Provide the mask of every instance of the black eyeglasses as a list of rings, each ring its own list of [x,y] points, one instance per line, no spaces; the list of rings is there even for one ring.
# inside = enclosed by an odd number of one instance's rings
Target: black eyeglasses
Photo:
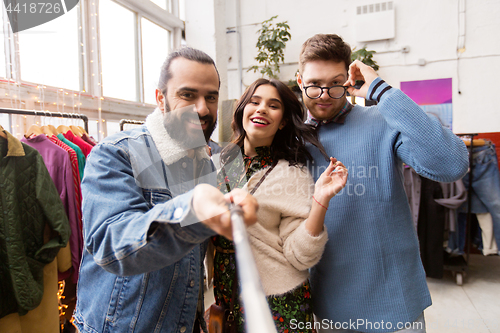
[[[335,99],[339,99],[343,97],[346,93],[347,89],[349,88],[348,86],[336,85],[329,87],[322,87],[314,85],[312,85],[305,87],[303,85],[303,88],[307,97],[311,99],[317,99],[321,97],[325,88],[328,92],[328,94],[331,98]]]

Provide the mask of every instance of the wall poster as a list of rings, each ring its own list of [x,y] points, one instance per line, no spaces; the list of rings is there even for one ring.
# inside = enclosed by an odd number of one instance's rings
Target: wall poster
[[[446,78],[444,79],[439,79],[401,82],[401,90],[422,108],[425,112],[438,118],[444,127],[452,129],[452,122],[453,118],[452,109],[452,78]]]

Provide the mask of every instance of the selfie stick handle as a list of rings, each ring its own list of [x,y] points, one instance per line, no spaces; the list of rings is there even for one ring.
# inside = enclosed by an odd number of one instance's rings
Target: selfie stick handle
[[[231,218],[233,233],[233,240],[235,248],[237,266],[241,289],[241,297],[245,311],[246,332],[251,333],[277,333],[277,332],[267,300],[261,284],[259,275],[255,261],[251,250],[248,236],[243,218],[243,212],[240,206],[236,205],[231,208]]]

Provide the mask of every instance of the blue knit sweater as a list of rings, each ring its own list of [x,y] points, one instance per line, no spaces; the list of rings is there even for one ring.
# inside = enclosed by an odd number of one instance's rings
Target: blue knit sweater
[[[311,271],[312,292],[315,312],[318,317],[342,324],[352,322],[361,323],[354,328],[363,332],[392,332],[398,330],[398,322],[412,322],[432,303],[420,258],[417,237],[403,185],[403,163],[409,165],[421,176],[440,182],[451,182],[461,178],[467,172],[468,164],[467,149],[463,142],[449,130],[442,127],[436,118],[428,116],[406,95],[378,78],[370,86],[367,97],[379,101],[378,106],[366,107],[355,105],[343,124],[333,123],[323,124],[319,129],[319,137],[328,154],[343,162],[349,171],[347,186],[331,200],[325,220],[329,237],[322,259]],[[328,164],[316,149],[310,149],[316,162],[310,168],[316,180]]]

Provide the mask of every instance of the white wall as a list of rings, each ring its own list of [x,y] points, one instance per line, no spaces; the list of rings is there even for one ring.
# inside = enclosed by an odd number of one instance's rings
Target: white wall
[[[226,16],[226,7],[225,0],[186,0],[185,5],[185,22],[186,42],[188,46],[197,48],[205,52],[213,58],[217,65],[220,77],[221,83],[219,94],[219,98],[221,102],[228,99],[227,63],[226,48],[226,26],[224,20]],[[219,141],[219,125],[212,136],[212,140]],[[220,110],[222,109],[219,105],[219,119],[221,119]]]
[[[356,6],[382,1],[352,0],[318,0],[306,2],[302,0],[240,0],[240,14],[242,77],[243,88],[259,77],[259,73],[245,72],[249,67],[255,64],[257,33],[261,22],[275,15],[279,15],[277,21],[287,21],[291,28],[292,39],[288,42],[285,54],[285,65],[281,66],[281,80],[287,81],[293,78],[298,66],[298,55],[303,41],[317,33],[335,33],[340,35],[353,47],[362,48],[366,43],[367,49],[378,51],[374,58],[380,66],[379,75],[395,87],[399,87],[402,81],[425,80],[443,78],[453,78],[453,129],[455,133],[494,132],[500,131],[500,112],[494,97],[498,86],[496,80],[500,73],[500,45],[498,36],[500,29],[500,0],[393,0],[395,11],[395,38],[376,42],[356,43],[356,20],[364,15],[356,15]],[[240,94],[238,63],[240,53],[237,46],[237,34],[232,32],[236,24],[236,0],[187,0],[187,13],[195,11],[199,21],[208,22],[201,24],[186,20],[187,43],[195,47],[214,47],[213,43],[223,46],[217,48],[217,63],[222,76],[227,80],[227,98],[238,98]],[[465,51],[461,53],[456,52],[459,39],[459,3],[464,4]],[[418,66],[419,58],[427,61],[425,66]],[[409,47],[409,53],[401,53],[401,47]],[[225,11],[225,19],[221,19],[222,7]],[[219,38],[214,38],[216,30]]]

